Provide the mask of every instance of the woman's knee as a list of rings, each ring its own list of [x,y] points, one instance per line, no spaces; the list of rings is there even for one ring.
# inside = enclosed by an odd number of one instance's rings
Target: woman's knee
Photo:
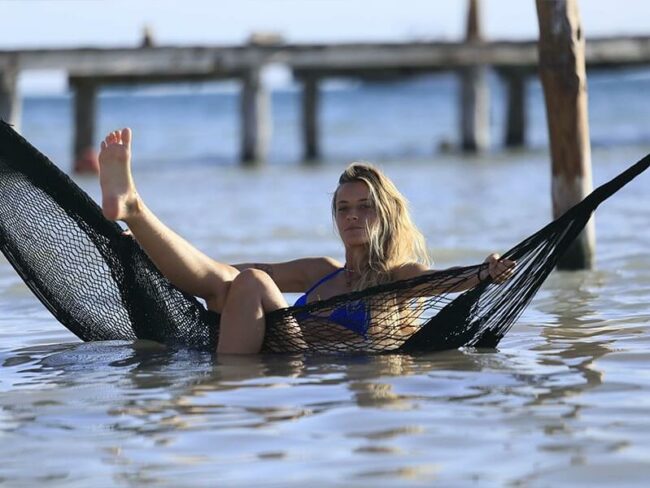
[[[249,268],[241,271],[233,280],[230,285],[229,294],[257,294],[265,291],[274,286],[274,283],[267,273],[261,270]]]
[[[269,275],[261,270],[253,269],[245,269],[232,281],[228,297],[228,303],[234,305],[255,302],[260,303],[266,312],[282,308],[287,306],[286,301],[277,285]]]

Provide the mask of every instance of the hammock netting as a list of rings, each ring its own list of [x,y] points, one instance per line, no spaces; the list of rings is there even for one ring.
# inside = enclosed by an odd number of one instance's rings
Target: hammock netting
[[[202,302],[178,289],[163,276],[132,237],[124,235],[121,226],[104,218],[98,205],[67,176],[4,122],[0,122],[0,247],[7,259],[37,297],[63,325],[84,341],[147,339],[174,346],[215,350],[219,334],[219,316],[207,310]],[[650,154],[609,182],[601,186],[563,215],[505,253],[503,257],[518,261],[513,276],[502,284],[487,280],[466,291],[455,291],[462,282],[475,276],[482,265],[459,267],[338,296],[304,306],[281,309],[267,315],[263,351],[337,353],[421,352],[468,347],[495,347],[520,315],[563,254],[581,232],[598,205],[647,168],[650,163]],[[343,307],[364,307],[370,317],[370,326],[365,333],[354,332],[329,319],[332,312]]]

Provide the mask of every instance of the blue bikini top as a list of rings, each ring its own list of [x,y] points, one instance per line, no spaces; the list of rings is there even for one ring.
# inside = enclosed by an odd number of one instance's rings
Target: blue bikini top
[[[352,331],[364,337],[366,337],[370,321],[370,315],[367,304],[362,300],[356,300],[335,309],[331,312],[327,319]],[[318,281],[301,296],[296,301],[294,306],[303,306],[307,305],[307,296],[323,283],[339,274],[345,268],[340,268],[328,274]],[[306,312],[295,314],[298,319],[310,317],[321,318],[325,318],[319,316],[310,314]]]

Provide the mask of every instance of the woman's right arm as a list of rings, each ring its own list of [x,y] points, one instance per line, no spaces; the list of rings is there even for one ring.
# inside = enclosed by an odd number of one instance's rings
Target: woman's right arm
[[[282,292],[293,292],[298,293],[303,292],[319,279],[328,274],[341,267],[340,262],[328,257],[312,257],[298,259],[286,262],[274,263],[244,263],[232,265],[239,271],[252,268],[266,272],[273,280]]]

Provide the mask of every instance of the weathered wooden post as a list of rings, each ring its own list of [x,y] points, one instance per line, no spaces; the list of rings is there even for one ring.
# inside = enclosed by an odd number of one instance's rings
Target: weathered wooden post
[[[319,137],[318,114],[320,97],[319,88],[319,82],[317,76],[309,74],[303,76],[302,80],[303,84],[302,103],[302,118],[304,149],[304,160],[308,163],[316,161],[320,156]]]
[[[552,195],[554,217],[559,216],[590,193],[592,189],[591,160],[588,120],[585,56],[585,42],[581,28],[577,0],[536,0],[540,34],[539,51],[539,69],[545,97],[552,164]],[[595,234],[593,218],[578,238],[558,263],[558,269],[580,269],[591,268],[594,260]]]
[[[0,66],[0,119],[4,120],[13,125],[17,128],[20,124],[21,104],[17,83],[18,77],[18,70],[10,66]]]
[[[487,70],[485,66],[478,65],[465,68],[461,70],[461,87],[460,94],[461,116],[461,146],[464,151],[476,152],[488,149],[490,143],[489,110],[489,91],[487,83]],[[480,26],[479,0],[469,0],[466,35],[466,43],[478,43],[482,42]]]
[[[270,134],[270,104],[269,95],[262,83],[260,67],[253,67],[242,74],[241,103],[241,124],[242,139],[241,160],[244,165],[252,166],[263,163],[266,159]]]
[[[523,68],[512,67],[501,69],[500,74],[506,85],[507,93],[506,126],[504,143],[506,147],[520,147],[525,144],[526,120],[526,83],[527,71]]]
[[[74,135],[73,150],[74,172],[81,173],[97,173],[99,169],[95,142],[96,96],[97,86],[92,80],[73,76],[69,78],[69,83],[74,92]]]

